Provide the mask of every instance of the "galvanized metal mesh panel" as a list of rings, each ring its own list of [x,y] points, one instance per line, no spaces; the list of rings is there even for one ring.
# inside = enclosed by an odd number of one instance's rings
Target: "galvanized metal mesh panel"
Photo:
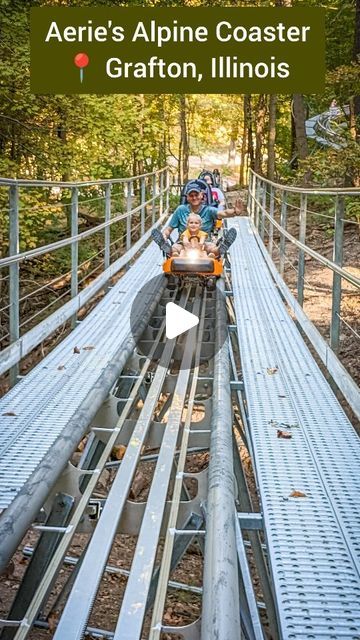
[[[46,454],[96,382],[104,369],[119,348],[130,335],[130,312],[132,303],[137,293],[147,281],[161,273],[161,261],[159,251],[155,244],[151,244],[129,270],[108,293],[92,312],[68,336],[0,401],[0,510],[8,507]],[[74,347],[78,347],[80,354],[74,353]],[[83,347],[95,347],[88,351]]]
[[[284,638],[360,639],[360,441],[286,310],[263,259],[248,218],[233,222],[238,232],[237,240],[230,250],[233,289],[254,459],[261,499],[280,624]],[[277,428],[292,432],[292,438],[288,440],[277,438]],[[294,490],[304,493],[305,497],[289,497]]]

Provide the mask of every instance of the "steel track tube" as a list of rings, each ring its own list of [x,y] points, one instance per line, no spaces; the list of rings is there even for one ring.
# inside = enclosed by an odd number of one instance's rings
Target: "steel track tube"
[[[50,452],[39,465],[16,498],[13,502],[0,517],[0,571],[6,567],[10,558],[14,553],[24,534],[31,524],[44,503],[50,491],[63,470],[78,443],[87,431],[89,425],[107,396],[114,383],[119,376],[127,359],[135,348],[137,339],[141,336],[161,296],[166,284],[165,279],[159,278],[158,284],[154,283],[154,297],[150,306],[144,311],[144,315],[135,335],[130,335],[127,341],[120,346],[118,351],[104,369],[98,381],[69,421],[66,427],[54,444]]]
[[[108,558],[116,533],[123,508],[130,490],[133,477],[150,424],[167,372],[175,345],[175,340],[167,340],[162,356],[133,433],[131,442],[128,446],[120,468],[115,478],[97,525],[87,549],[85,556],[54,636],[54,640],[80,640],[83,636],[88,620]],[[183,295],[181,301],[184,306],[187,298]]]
[[[230,374],[229,346],[228,342],[226,308],[223,298],[224,282],[219,280],[217,287],[216,314],[217,319],[216,332],[216,354],[214,373],[214,383],[208,488],[204,569],[203,590],[203,606],[201,636],[202,640],[240,640],[239,580],[234,511],[234,484]]]

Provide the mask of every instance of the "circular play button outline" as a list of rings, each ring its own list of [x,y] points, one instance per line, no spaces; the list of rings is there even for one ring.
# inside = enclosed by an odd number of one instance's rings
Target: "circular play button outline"
[[[159,330],[165,319],[165,329],[166,341],[162,338],[151,357],[154,362],[158,363],[163,349],[168,339],[175,339],[173,358],[178,364],[181,370],[182,357],[187,338],[187,332],[198,325],[200,320],[198,316],[192,312],[196,287],[193,286],[185,309],[180,303],[182,290],[177,290],[173,287],[166,286],[159,299],[159,287],[163,284],[161,276],[157,276],[147,281],[135,296],[130,313],[130,325],[138,354],[148,358],[151,352]],[[225,300],[225,296],[217,287],[215,291],[207,292],[207,297],[202,338],[202,357],[206,360],[212,360],[215,354],[216,342],[215,330],[216,324],[216,296],[221,296]],[[150,306],[153,307],[151,316],[145,326],[144,319]],[[139,325],[145,327],[140,336]],[[158,303],[154,305],[154,298],[158,296]],[[226,330],[223,334],[225,341],[227,334]],[[198,343],[196,340],[195,347]]]

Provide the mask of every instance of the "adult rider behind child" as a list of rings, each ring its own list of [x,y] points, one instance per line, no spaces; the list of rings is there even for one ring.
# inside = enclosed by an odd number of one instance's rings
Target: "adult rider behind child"
[[[203,192],[197,183],[193,182],[188,185],[187,192],[187,204],[179,205],[174,212],[171,218],[168,226],[163,229],[162,233],[157,229],[153,230],[152,235],[153,239],[166,254],[170,255],[172,249],[177,253],[182,249],[181,245],[175,244],[171,247],[168,239],[175,228],[180,235],[187,229],[187,219],[190,213],[195,213],[200,215],[202,220],[201,230],[207,233],[210,238],[214,227],[216,219],[230,218],[242,214],[244,209],[244,204],[239,200],[236,201],[235,208],[219,211],[215,208],[203,202]],[[211,242],[207,243],[207,249],[216,256],[223,255],[234,241],[236,238],[236,230],[231,227],[226,233],[218,246]]]

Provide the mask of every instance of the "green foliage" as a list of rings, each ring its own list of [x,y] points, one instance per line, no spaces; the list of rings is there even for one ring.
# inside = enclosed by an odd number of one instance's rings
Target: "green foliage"
[[[346,147],[339,150],[328,148],[319,148],[305,160],[300,163],[299,170],[293,178],[294,184],[305,181],[305,176],[309,184],[309,174],[310,176],[310,183],[319,186],[338,187],[351,186],[359,180],[360,176],[360,148],[358,144],[352,140],[348,138]]]

